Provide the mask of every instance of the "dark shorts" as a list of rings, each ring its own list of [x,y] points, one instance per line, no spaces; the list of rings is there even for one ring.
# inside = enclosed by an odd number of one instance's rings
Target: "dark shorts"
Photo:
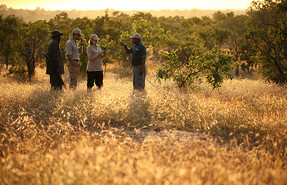
[[[87,71],[87,86],[88,88],[92,88],[94,85],[95,84],[97,85],[95,86],[102,87],[103,85],[103,71]]]

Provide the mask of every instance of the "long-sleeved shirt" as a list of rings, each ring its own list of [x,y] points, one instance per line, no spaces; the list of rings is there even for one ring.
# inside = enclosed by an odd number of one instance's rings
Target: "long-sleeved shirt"
[[[54,39],[49,43],[48,50],[48,55],[50,59],[50,63],[47,66],[46,74],[47,73],[48,74],[56,74],[54,73],[64,74],[64,69],[63,62],[61,56],[59,45],[59,41],[55,39]]]

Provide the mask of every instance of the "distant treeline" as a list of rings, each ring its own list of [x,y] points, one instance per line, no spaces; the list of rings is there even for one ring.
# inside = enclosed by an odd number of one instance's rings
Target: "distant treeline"
[[[0,7],[0,14],[4,17],[8,16],[13,14],[21,18],[26,22],[33,22],[39,20],[48,20],[54,17],[62,12],[66,12],[70,18],[86,17],[90,19],[93,19],[99,16],[104,16],[106,11],[111,15],[116,12],[125,13],[123,14],[132,15],[139,12],[135,10],[129,11],[118,11],[113,9],[101,10],[89,10],[85,11],[77,10],[54,10],[56,11],[46,10],[38,7],[34,10],[22,9],[18,9],[8,8],[3,3]],[[207,10],[197,9],[191,9],[189,10],[159,10],[139,11],[145,13],[149,13],[157,17],[166,16],[164,17],[173,16],[171,17],[177,16],[181,16],[185,18],[197,17],[201,17],[205,16],[210,17],[219,10],[214,9]],[[227,9],[225,10],[220,10],[223,13],[232,12],[236,15],[241,15],[246,13],[246,10],[241,10]]]

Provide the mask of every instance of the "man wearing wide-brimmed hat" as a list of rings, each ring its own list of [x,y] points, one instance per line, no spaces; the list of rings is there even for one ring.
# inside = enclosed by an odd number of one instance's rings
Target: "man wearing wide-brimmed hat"
[[[66,48],[66,57],[68,61],[68,66],[70,78],[70,83],[69,87],[74,89],[77,87],[77,83],[79,70],[80,65],[79,61],[80,61],[79,55],[82,54],[83,50],[83,45],[84,41],[80,38],[84,35],[80,32],[82,31],[78,28],[75,28],[72,33],[73,34],[71,38],[67,41],[65,46]],[[79,45],[75,42],[78,40],[81,40],[80,45],[80,47],[77,46]]]
[[[50,75],[50,79],[51,89],[62,90],[62,86],[64,85],[61,75],[64,74],[64,69],[63,62],[61,56],[59,45],[59,43],[63,34],[59,31],[57,30],[55,30],[51,32],[51,36],[52,40],[50,42],[48,47],[47,58],[47,68],[46,73]]]
[[[133,86],[135,90],[144,90],[145,88],[145,84],[146,68],[145,64],[146,58],[146,48],[141,41],[142,39],[141,35],[138,33],[134,33],[130,38],[132,39],[132,43],[135,44],[129,49],[125,43],[120,42],[121,45],[125,47],[124,48],[127,54],[132,54],[132,58],[133,74]]]

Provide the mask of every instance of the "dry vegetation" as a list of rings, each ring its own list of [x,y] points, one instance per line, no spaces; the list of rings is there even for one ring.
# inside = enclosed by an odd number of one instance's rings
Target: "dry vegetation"
[[[287,140],[287,89],[273,84],[267,84],[260,80],[236,79],[232,81],[226,81],[220,91],[212,91],[210,87],[204,84],[193,90],[178,90],[171,82],[167,82],[160,86],[153,81],[152,75],[148,76],[146,94],[133,93],[131,79],[122,77],[131,75],[128,70],[122,70],[121,75],[113,73],[111,69],[104,75],[104,89],[87,93],[85,80],[81,81],[76,91],[65,90],[61,93],[55,92],[50,92],[48,77],[44,74],[44,70],[37,69],[36,79],[31,83],[23,83],[1,75],[0,80],[0,123],[0,152],[0,184],[43,184],[47,185],[60,184],[170,184],[271,184],[282,185],[287,184],[287,152],[286,148]],[[67,81],[67,75],[63,78]]]

